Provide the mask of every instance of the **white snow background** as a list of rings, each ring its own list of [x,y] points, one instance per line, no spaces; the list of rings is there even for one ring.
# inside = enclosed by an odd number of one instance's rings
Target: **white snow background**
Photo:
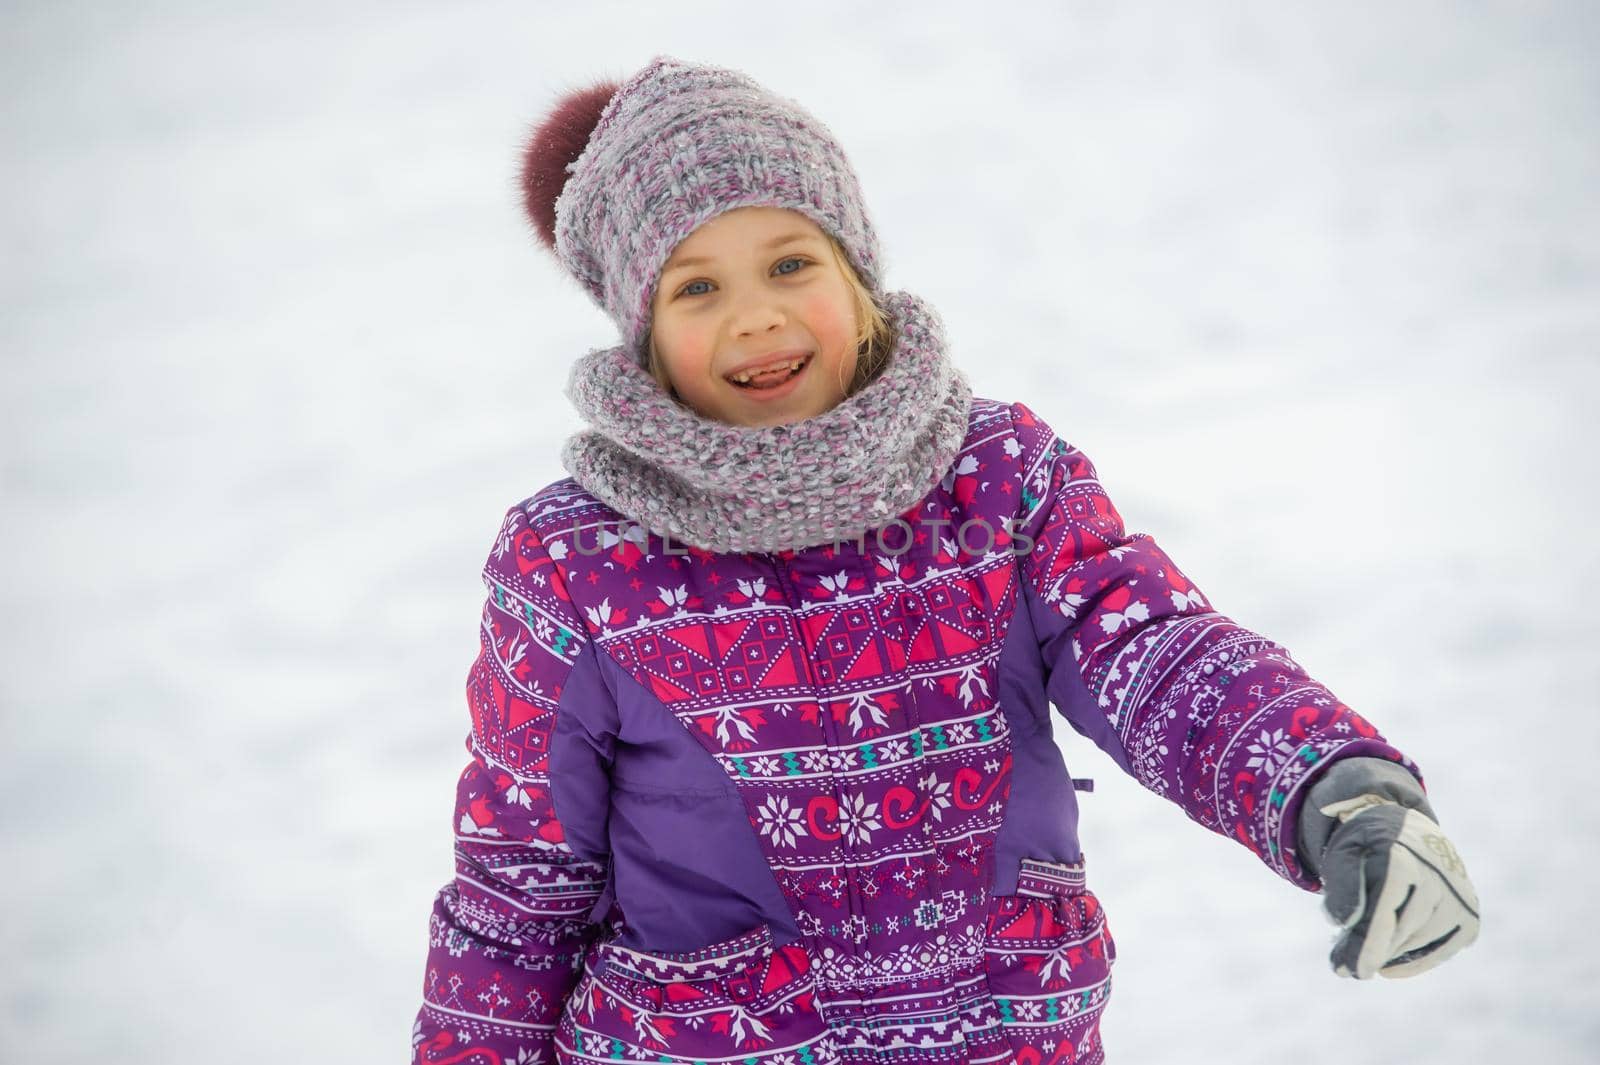
[[[1411,981],[1337,980],[1325,960],[1334,934],[1312,896],[1140,787],[1068,727],[1057,730],[1074,772],[1098,780],[1083,802],[1084,851],[1120,950],[1103,1029],[1112,1062],[1593,1062],[1600,1026],[1594,895],[1596,704],[1596,392],[1600,363],[1600,11],[1588,3],[510,4],[7,3],[4,13],[3,557],[0,1056],[6,1062],[404,1061],[419,999],[431,895],[451,876],[451,802],[468,723],[463,690],[483,594],[478,574],[506,507],[562,475],[557,447],[579,424],[560,387],[579,353],[615,342],[615,329],[530,237],[514,186],[521,139],[560,91],[631,72],[659,53],[742,68],[826,121],[856,164],[888,258],[887,285],[929,298],[979,396],[1025,400],[1092,458],[1132,530],[1150,532],[1223,613],[1275,640],[1416,760],[1483,899],[1482,939],[1448,964]]]

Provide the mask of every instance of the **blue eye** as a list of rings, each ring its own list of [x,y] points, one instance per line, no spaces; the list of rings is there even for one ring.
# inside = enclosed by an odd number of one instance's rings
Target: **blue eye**
[[[774,268],[774,272],[779,276],[791,276],[812,263],[809,259],[797,256],[792,256],[779,261]],[[699,279],[686,284],[677,291],[676,296],[695,296],[709,294],[710,288],[696,290],[694,286],[710,286],[711,282],[703,279]],[[782,269],[789,264],[795,264],[794,269]]]

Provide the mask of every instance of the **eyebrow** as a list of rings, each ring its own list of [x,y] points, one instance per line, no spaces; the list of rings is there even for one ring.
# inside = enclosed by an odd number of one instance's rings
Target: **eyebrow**
[[[774,249],[797,241],[816,240],[815,235],[801,232],[796,232],[779,236],[762,246],[763,250]],[[696,256],[674,260],[663,268],[663,273],[685,267],[705,264],[711,261],[705,257]]]

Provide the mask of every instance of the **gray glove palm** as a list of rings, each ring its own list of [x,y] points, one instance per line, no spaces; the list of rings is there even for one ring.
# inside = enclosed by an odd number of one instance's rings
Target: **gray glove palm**
[[[1329,959],[1337,975],[1359,979],[1411,977],[1434,967],[1477,940],[1479,900],[1458,854],[1440,829],[1421,786],[1403,767],[1379,758],[1353,757],[1336,761],[1320,774],[1302,807],[1298,827],[1302,863],[1323,879],[1324,911],[1340,929]]]

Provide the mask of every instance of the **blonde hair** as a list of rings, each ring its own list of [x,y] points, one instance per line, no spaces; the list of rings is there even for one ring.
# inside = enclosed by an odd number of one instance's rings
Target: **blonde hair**
[[[857,358],[855,370],[850,382],[839,381],[840,387],[846,397],[853,395],[873,379],[887,362],[893,351],[895,334],[886,316],[860,278],[838,241],[830,234],[825,234],[836,264],[852,294],[858,326],[856,340]],[[666,394],[677,398],[658,353],[652,329],[647,331],[644,341],[647,369]]]

